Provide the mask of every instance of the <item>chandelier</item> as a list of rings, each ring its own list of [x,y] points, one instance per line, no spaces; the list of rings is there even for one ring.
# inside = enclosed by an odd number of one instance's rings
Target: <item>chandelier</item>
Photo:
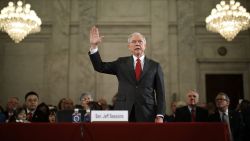
[[[206,19],[206,27],[208,31],[219,33],[228,41],[232,41],[237,34],[242,30],[245,30],[250,27],[250,15],[242,5],[241,7],[239,2],[235,2],[235,0],[229,0],[226,2],[223,0],[220,2],[221,3],[216,5],[216,8],[212,9],[211,13]]]
[[[26,4],[24,5],[22,1],[18,1],[16,6],[13,2],[9,2],[7,7],[5,7],[1,10],[0,19],[0,29],[4,32],[5,32],[13,39],[15,43],[19,43],[21,41],[29,34],[33,33],[40,32],[41,20],[36,14],[34,10],[30,10],[31,6],[30,4]]]

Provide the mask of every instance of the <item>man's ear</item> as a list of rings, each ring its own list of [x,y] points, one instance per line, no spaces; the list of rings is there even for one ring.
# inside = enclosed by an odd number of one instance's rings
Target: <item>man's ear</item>
[[[129,43],[127,46],[129,51],[131,51],[130,48]]]

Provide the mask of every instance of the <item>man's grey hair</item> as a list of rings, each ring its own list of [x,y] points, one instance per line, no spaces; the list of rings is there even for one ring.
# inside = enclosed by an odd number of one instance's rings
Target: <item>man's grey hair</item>
[[[92,100],[93,102],[92,94],[87,92],[83,93],[82,93],[80,97],[80,101],[85,97],[89,97],[91,102]]]
[[[139,35],[143,37],[143,43],[146,44],[146,40],[145,36],[138,32],[135,32],[131,34],[128,36],[128,43],[131,43],[131,38],[135,35]]]

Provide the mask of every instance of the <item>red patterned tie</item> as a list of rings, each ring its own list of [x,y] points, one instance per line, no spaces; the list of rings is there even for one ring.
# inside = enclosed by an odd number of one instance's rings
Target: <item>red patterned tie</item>
[[[196,116],[195,109],[193,107],[191,110],[191,114],[192,122],[195,122],[196,120]]]
[[[137,81],[140,79],[141,71],[142,73],[141,62],[139,58],[135,61],[137,61],[136,64],[135,70],[136,78]]]

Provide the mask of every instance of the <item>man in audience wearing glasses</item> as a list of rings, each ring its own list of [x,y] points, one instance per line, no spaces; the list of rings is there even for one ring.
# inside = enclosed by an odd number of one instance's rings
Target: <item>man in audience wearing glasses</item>
[[[231,110],[229,110],[230,100],[227,94],[222,92],[218,93],[215,99],[216,107],[217,107],[217,111],[213,114],[209,116],[209,121],[214,122],[222,122],[228,125],[229,132],[231,141],[241,141],[241,131],[243,126],[243,122],[242,121],[239,113],[235,111]]]

